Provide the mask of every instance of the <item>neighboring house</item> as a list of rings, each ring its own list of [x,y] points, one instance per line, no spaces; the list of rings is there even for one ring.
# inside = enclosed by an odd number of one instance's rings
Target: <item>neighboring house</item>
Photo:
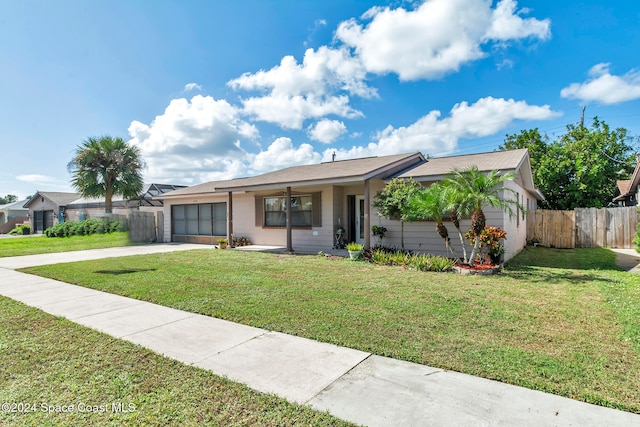
[[[292,167],[252,177],[205,183],[167,193],[160,197],[164,202],[164,241],[182,241],[215,244],[219,237],[248,237],[253,244],[282,246],[305,254],[331,250],[335,243],[335,230],[339,225],[346,230],[345,240],[360,242],[367,247],[372,246],[370,226],[382,224],[389,229],[382,244],[389,246],[400,246],[400,222],[379,217],[372,205],[376,193],[393,177],[410,177],[427,185],[440,180],[455,169],[461,170],[475,164],[483,171],[495,169],[516,174],[517,180],[505,184],[517,191],[519,202],[530,209],[534,209],[543,196],[533,185],[529,156],[525,149],[426,160],[421,153],[355,159]],[[416,251],[446,255],[442,239],[436,234],[434,222],[405,223],[405,248]],[[526,224],[521,213],[510,219],[503,211],[486,209],[487,224],[504,228],[508,232],[505,259],[514,256],[526,243]],[[468,229],[470,224],[467,219],[462,225]]]
[[[640,156],[637,161],[636,167],[630,180],[618,180],[617,182],[616,189],[614,194],[613,203],[619,206],[634,206],[638,205],[638,200],[640,196]]]
[[[58,223],[64,222],[66,206],[74,200],[78,199],[80,195],[76,193],[54,192],[42,192],[38,191],[31,199],[24,204],[24,208],[27,208],[29,212],[28,216],[32,229],[32,234],[41,233],[46,229]]]
[[[185,187],[181,185],[161,184],[146,184],[137,198],[125,199],[120,196],[115,196],[112,200],[112,213],[114,214],[127,216],[131,210],[154,212],[161,212],[163,204],[161,200],[155,198],[156,196]],[[66,206],[66,213],[65,220],[78,221],[82,221],[89,218],[103,217],[105,212],[105,202],[104,198],[76,198]]]
[[[29,219],[34,233],[41,233],[46,229],[58,223],[69,221],[82,221],[86,219],[104,217],[105,211],[105,203],[103,198],[83,198],[79,193],[47,192],[38,192],[23,206],[29,210]],[[138,197],[126,200],[116,196],[112,201],[112,213],[127,216],[132,210],[137,211],[163,212],[163,201],[155,198],[159,195],[186,187],[181,185],[161,184],[149,184],[144,186],[142,191]]]
[[[0,233],[6,233],[14,228],[16,224],[21,224],[28,221],[28,209],[22,206],[29,200],[27,199],[11,203],[0,205]]]

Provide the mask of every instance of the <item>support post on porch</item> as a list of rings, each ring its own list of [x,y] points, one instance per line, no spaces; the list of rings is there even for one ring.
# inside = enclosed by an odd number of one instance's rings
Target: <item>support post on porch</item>
[[[286,190],[286,243],[288,252],[293,252],[292,241],[292,227],[291,214],[292,216],[291,207],[291,199],[292,195],[291,191],[291,187],[287,187]]]
[[[366,179],[364,182],[364,248],[368,250],[370,247],[370,180]]]
[[[231,249],[233,246],[233,203],[232,192],[230,191],[228,192],[227,209],[227,239],[228,245]]]

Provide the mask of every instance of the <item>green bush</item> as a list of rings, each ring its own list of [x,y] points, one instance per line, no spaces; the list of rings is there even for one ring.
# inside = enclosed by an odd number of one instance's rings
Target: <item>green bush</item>
[[[88,219],[80,222],[70,221],[55,225],[45,230],[44,233],[47,237],[67,237],[77,235],[105,234],[120,231],[125,231],[125,226],[120,221],[115,219],[106,218],[104,219]]]
[[[9,230],[9,234],[16,235],[27,235],[31,234],[31,226],[27,224],[21,224],[16,227],[10,231]]]
[[[639,252],[640,252],[640,224],[639,222],[636,237],[634,240],[634,242],[636,245],[636,251]]]
[[[439,272],[450,271],[456,261],[445,257],[422,254],[414,254],[404,251],[385,248],[376,248],[371,251],[370,260],[375,263],[380,265],[401,266],[422,271],[434,271]]]

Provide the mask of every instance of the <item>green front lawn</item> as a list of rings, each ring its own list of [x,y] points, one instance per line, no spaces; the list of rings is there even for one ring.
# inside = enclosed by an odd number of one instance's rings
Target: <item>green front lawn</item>
[[[307,407],[290,403],[273,395],[265,395],[206,371],[165,358],[141,347],[109,336],[0,296],[0,401],[3,405],[0,414],[0,425],[23,426],[94,426],[98,425],[127,426],[169,426],[234,425],[253,426],[312,425],[323,426],[348,424],[326,414],[314,411]]]
[[[50,238],[45,236],[25,237],[12,237],[0,238],[0,257],[4,257],[61,252],[124,246],[131,244],[129,240],[127,231],[108,234],[96,234],[88,236],[76,236],[60,238]]]
[[[24,271],[185,310],[371,352],[377,354],[471,374],[553,393],[589,402],[640,413],[640,277],[619,270],[615,265],[615,254],[607,249],[560,250],[528,247],[500,275],[484,277],[463,276],[452,273],[426,273],[391,267],[380,267],[362,262],[334,261],[317,256],[296,256],[226,251],[193,251],[131,257],[31,268]]]

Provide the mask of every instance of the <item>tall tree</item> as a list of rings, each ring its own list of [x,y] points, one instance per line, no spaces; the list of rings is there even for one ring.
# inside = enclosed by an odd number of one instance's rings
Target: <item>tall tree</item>
[[[9,194],[4,197],[0,197],[0,205],[2,205],[16,202],[17,200],[17,196],[10,194]]]
[[[601,207],[609,205],[618,180],[629,178],[635,164],[635,156],[632,147],[626,143],[627,131],[623,128],[611,130],[607,124],[596,117],[589,129],[581,122],[567,125],[565,134],[550,143],[546,137],[541,137],[537,129],[523,131],[516,135],[508,135],[500,149],[528,148],[532,166],[535,185],[542,191],[546,199],[540,203],[541,207],[549,209],[573,209],[579,207]]]
[[[141,174],[144,164],[138,148],[128,144],[121,138],[114,138],[110,136],[104,136],[97,138],[89,138],[76,148],[74,157],[67,166],[72,175],[72,186],[85,197],[105,197],[105,213],[112,213],[112,197],[117,194],[126,198],[131,197],[137,197],[141,192],[143,185],[143,179]]]
[[[462,171],[454,171],[447,182],[461,194],[459,211],[471,211],[471,229],[475,237],[475,243],[469,258],[469,264],[473,265],[480,246],[480,236],[486,225],[486,218],[482,208],[491,206],[506,211],[511,218],[515,213],[515,207],[525,213],[525,208],[519,204],[516,198],[510,199],[504,197],[506,193],[517,194],[514,190],[503,185],[504,182],[513,180],[516,176],[512,173],[503,174],[499,171],[493,170],[486,174],[480,171],[476,166]]]
[[[373,205],[376,209],[379,216],[386,217],[392,219],[399,219],[401,222],[401,246],[404,250],[404,235],[405,209],[413,195],[422,189],[422,185],[410,178],[405,179],[393,178],[382,190],[378,191],[374,197],[374,201]]]

